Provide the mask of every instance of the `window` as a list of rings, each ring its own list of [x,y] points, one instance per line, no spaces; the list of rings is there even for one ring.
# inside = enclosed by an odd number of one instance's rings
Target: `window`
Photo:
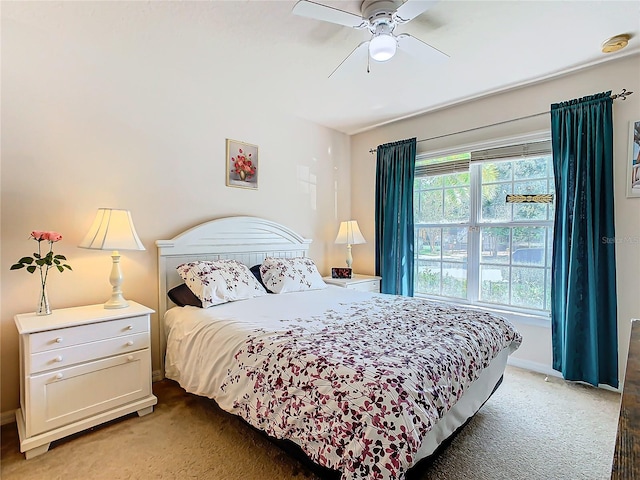
[[[553,219],[554,209],[553,204],[524,203],[506,203],[507,194],[552,194],[554,186],[550,142],[546,141],[496,148],[437,158],[418,158],[414,190],[415,254],[415,294],[445,298],[464,303],[477,304],[516,311],[542,314],[550,310],[550,280]]]

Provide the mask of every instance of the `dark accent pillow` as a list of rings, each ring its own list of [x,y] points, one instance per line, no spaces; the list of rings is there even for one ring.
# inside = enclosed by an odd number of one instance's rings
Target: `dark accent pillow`
[[[250,268],[250,270],[260,284],[267,292],[268,293],[272,293],[264,284],[261,277],[260,269],[261,265],[254,265],[254,266]]]
[[[181,307],[189,305],[197,307],[202,308],[202,303],[200,299],[191,291],[187,285],[183,283],[171,289],[167,293],[172,302]]]

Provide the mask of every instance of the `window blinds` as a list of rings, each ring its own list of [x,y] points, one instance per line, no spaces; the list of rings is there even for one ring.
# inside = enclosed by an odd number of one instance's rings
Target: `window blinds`
[[[551,154],[551,140],[539,141],[498,147],[473,151],[470,152],[471,159],[469,159],[418,165],[415,170],[415,176],[432,176],[457,173],[468,171],[471,162],[481,162],[503,160],[541,156],[545,156]]]
[[[471,161],[484,161],[510,159],[514,159],[526,157],[532,157],[548,155],[551,151],[551,140],[537,142],[520,144],[480,150],[471,152]]]
[[[447,162],[443,162],[416,166],[415,171],[415,176],[432,176],[456,173],[460,173],[468,171],[470,162],[469,158],[464,160],[459,160]]]

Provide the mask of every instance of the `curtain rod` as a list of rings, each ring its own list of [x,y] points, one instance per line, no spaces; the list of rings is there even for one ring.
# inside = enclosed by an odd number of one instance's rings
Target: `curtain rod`
[[[513,122],[545,115],[550,113],[550,110],[512,119],[491,124],[459,131],[418,140],[417,143],[433,140],[455,135],[462,133],[466,133],[490,127],[497,126]],[[628,95],[635,93],[624,88],[620,93],[609,95],[614,100],[619,98],[625,101]],[[377,152],[377,148],[371,148],[368,153],[372,154]]]

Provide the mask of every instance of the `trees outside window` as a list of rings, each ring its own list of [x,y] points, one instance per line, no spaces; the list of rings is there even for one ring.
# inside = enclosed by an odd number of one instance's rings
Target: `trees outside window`
[[[489,161],[467,161],[473,157],[472,153],[432,159],[420,159],[417,164],[414,191],[415,253],[415,294],[518,311],[543,313],[550,311],[550,276],[554,204],[506,203],[506,196],[510,194],[552,194],[554,186],[551,152],[529,156]],[[467,168],[460,171],[461,159],[468,162]],[[452,171],[447,171],[446,164],[457,165]],[[428,166],[437,165],[435,176]]]

